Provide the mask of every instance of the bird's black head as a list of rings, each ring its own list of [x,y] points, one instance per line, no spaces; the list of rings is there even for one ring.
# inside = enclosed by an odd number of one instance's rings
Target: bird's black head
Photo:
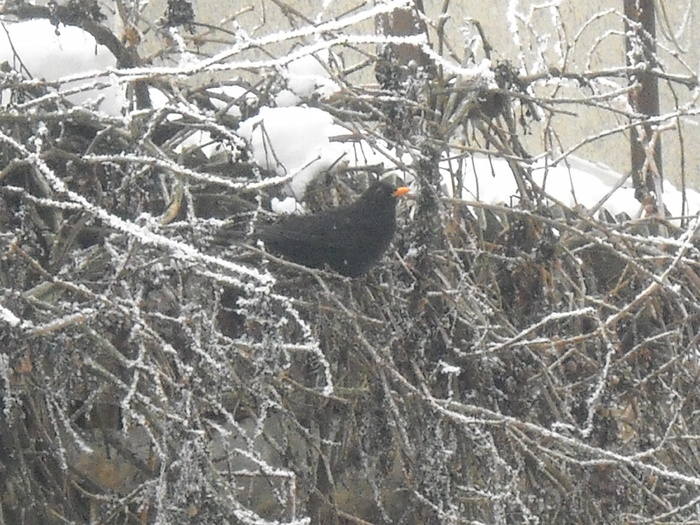
[[[396,202],[396,197],[404,195],[410,190],[406,187],[398,187],[385,179],[374,182],[363,194],[357,202],[363,207],[366,206],[375,209],[393,209]]]

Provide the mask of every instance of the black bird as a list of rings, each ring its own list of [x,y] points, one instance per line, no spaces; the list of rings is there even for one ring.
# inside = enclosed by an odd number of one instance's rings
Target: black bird
[[[322,268],[326,265],[342,275],[356,277],[366,272],[377,263],[390,244],[396,229],[395,213],[397,198],[409,192],[409,188],[396,186],[385,180],[381,180],[374,183],[352,204],[310,215],[287,215],[276,223],[261,229],[255,236],[264,242],[266,250],[296,263],[313,268]]]

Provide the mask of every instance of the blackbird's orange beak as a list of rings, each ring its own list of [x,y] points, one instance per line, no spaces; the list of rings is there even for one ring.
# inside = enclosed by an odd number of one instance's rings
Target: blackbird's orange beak
[[[393,193],[393,196],[398,197],[405,195],[410,192],[410,188],[403,186],[405,187],[400,187],[396,189]]]

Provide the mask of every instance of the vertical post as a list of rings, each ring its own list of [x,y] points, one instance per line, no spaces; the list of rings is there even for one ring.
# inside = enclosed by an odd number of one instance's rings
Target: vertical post
[[[427,27],[424,21],[420,18],[420,14],[424,12],[423,4],[422,0],[414,0],[411,6],[403,8],[398,8],[390,13],[383,13],[378,16],[376,22],[377,33],[389,36],[407,36],[423,34],[427,34]],[[396,56],[399,60],[401,64],[405,65],[414,60],[418,66],[426,66],[428,62],[427,58],[422,51],[419,46],[411,44],[397,44],[391,46]]]
[[[627,65],[631,68],[643,63],[645,69],[633,72],[629,76],[629,83],[638,87],[629,93],[629,101],[635,112],[643,118],[660,115],[658,79],[650,70],[657,66],[656,53],[656,41],[654,0],[624,0],[624,12],[626,19],[626,47]],[[631,128],[631,167],[636,196],[642,203],[656,190],[661,188],[662,166],[662,156],[661,141],[657,138],[652,145],[654,131],[651,124],[645,122]],[[649,147],[653,147],[653,159],[647,159]],[[654,177],[658,176],[659,180],[655,182]]]

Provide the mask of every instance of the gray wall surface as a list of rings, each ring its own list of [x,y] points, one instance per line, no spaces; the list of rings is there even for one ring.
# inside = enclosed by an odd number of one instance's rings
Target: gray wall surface
[[[531,0],[496,0],[489,2],[448,2],[446,30],[448,40],[457,54],[463,53],[465,39],[472,39],[476,33],[471,20],[479,21],[493,50],[492,61],[509,60],[527,75],[541,70],[541,64],[564,71],[581,73],[623,67],[625,63],[623,0],[582,2],[572,1],[548,2],[548,8],[536,8],[544,3]],[[309,22],[330,20],[365,8],[365,2],[354,1],[322,2],[312,0],[288,2],[264,0],[228,1],[205,1],[193,2],[197,21],[215,25],[232,18],[254,37],[304,25],[301,15],[307,17]],[[693,92],[686,88],[661,82],[661,114],[675,112],[674,108],[688,106],[688,114],[665,122],[666,129],[662,136],[665,177],[678,185],[682,176],[693,186],[700,187],[698,120],[694,110]],[[548,150],[563,150],[626,124],[628,120],[624,115],[602,110],[594,105],[562,104],[556,106],[560,111],[552,120],[533,126],[527,140],[528,149],[536,155]],[[665,72],[672,75],[690,75],[697,71],[700,60],[697,43],[700,26],[696,12],[696,0],[673,2],[662,0],[657,3],[657,27],[658,53]],[[597,138],[576,151],[576,155],[607,165],[622,173],[630,171],[628,132],[620,132]],[[573,80],[568,86],[551,83],[537,86],[537,96],[578,99],[594,94],[592,90],[581,89]],[[164,0],[154,0],[143,14],[152,20],[165,13]],[[426,0],[424,4],[429,18],[436,23],[444,2]],[[611,105],[625,111],[626,98],[623,94]],[[372,23],[366,22],[356,30],[370,35],[373,31]],[[615,81],[622,89],[627,83],[623,75]],[[321,13],[322,4],[330,4]],[[276,51],[285,52],[282,45]]]

